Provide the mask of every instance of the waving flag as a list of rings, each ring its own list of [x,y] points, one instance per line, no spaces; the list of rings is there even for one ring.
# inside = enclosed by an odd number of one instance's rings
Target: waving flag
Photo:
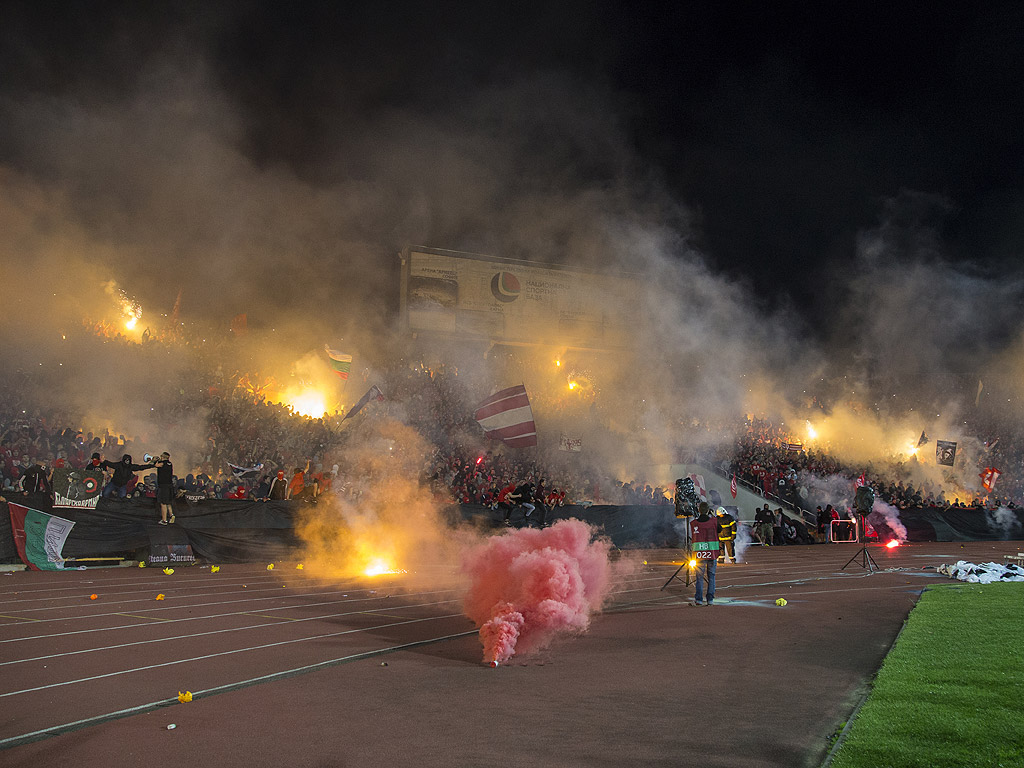
[[[537,445],[536,426],[526,390],[523,384],[498,391],[481,403],[473,416],[483,429],[486,437],[490,439],[500,440],[511,447],[532,447]]]
[[[1001,474],[1001,471],[992,467],[986,467],[979,475],[982,481],[982,484],[986,492],[991,493],[994,487],[996,481]]]
[[[56,570],[63,569],[65,560],[62,553],[64,544],[75,523],[71,521],[11,502],[8,504],[14,541],[19,557],[31,570]]]
[[[867,486],[866,473],[862,473],[856,480],[855,487],[860,488]]]
[[[232,464],[228,461],[228,465],[235,479],[242,480],[254,479],[259,477],[264,465],[260,463],[252,467],[244,467]]]
[[[734,472],[731,482],[730,487],[731,494],[734,500],[737,496],[738,486],[737,481],[737,477]]]
[[[372,400],[382,401],[385,399],[382,391],[377,385],[373,385],[348,412],[344,417],[343,421],[355,416],[366,404]]]
[[[325,350],[331,361],[331,365],[339,377],[344,380],[348,379],[353,358],[352,355],[344,354],[325,345]]]

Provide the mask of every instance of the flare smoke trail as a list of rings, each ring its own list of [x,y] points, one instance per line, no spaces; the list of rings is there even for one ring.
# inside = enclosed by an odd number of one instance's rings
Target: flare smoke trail
[[[884,523],[890,530],[893,536],[900,541],[906,541],[908,537],[907,529],[900,519],[899,512],[895,507],[881,500],[876,498],[873,503],[871,514],[868,517],[869,522],[876,526],[880,523]]]
[[[588,628],[592,615],[601,608],[611,588],[612,570],[609,558],[610,541],[596,537],[593,529],[581,520],[561,521],[546,529],[520,529],[491,539],[464,553],[464,570],[471,578],[471,585],[464,599],[465,613],[479,627],[485,662],[504,663],[517,653],[526,654],[543,649],[559,635],[583,632]]]

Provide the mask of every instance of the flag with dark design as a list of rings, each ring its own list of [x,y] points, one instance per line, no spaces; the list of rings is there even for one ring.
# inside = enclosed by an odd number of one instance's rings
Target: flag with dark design
[[[791,442],[786,445],[788,452],[799,452],[803,450],[803,446],[801,442]]]
[[[986,467],[979,475],[982,481],[982,485],[986,492],[991,493],[998,478],[1002,474],[1001,471],[993,467]]]
[[[954,466],[957,446],[957,442],[936,440],[936,460],[937,464],[947,466]]]
[[[929,442],[929,438],[927,436],[925,431],[922,432],[917,445],[919,447],[923,446]]]
[[[364,406],[372,400],[381,401],[385,399],[383,392],[377,385],[373,385],[348,412],[344,417],[343,421],[355,416]]]
[[[230,467],[232,474],[236,480],[250,480],[258,478],[264,466],[261,462],[251,467],[243,467],[232,464],[229,461],[228,466]]]
[[[61,508],[84,508],[95,509],[99,500],[103,479],[103,473],[99,470],[65,468],[54,468],[52,479],[53,495],[53,506]]]
[[[511,447],[533,447],[537,445],[536,427],[528,396],[524,385],[518,385],[497,392],[482,402],[475,411],[474,418],[484,430],[485,437],[503,442]]]

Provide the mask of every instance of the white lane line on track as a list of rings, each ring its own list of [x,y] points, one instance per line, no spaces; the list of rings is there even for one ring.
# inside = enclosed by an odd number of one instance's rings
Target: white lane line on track
[[[92,681],[181,664],[201,661],[245,652],[262,650],[314,640],[319,640],[351,634],[374,631],[405,625],[451,618],[467,619],[462,613],[451,614],[419,618],[362,628],[346,630],[236,649],[122,670],[15,691],[0,693],[0,698],[4,698]]]
[[[335,594],[349,594],[342,590],[328,592],[294,593],[283,594],[275,591],[273,596],[258,597],[190,604],[173,603],[160,608],[155,608],[146,612],[168,611],[198,608],[212,606],[265,601],[277,601],[298,598],[321,596],[329,596]],[[36,620],[40,622],[58,622],[97,618],[115,615],[121,612],[108,612]],[[297,606],[282,606],[282,608],[299,607],[336,602],[352,602],[387,599],[391,593],[384,595],[372,595],[360,598],[349,598],[340,600],[309,603]],[[124,601],[128,603],[135,603],[144,602],[151,605],[154,599],[143,600]],[[455,591],[452,589],[435,590],[435,593]],[[0,627],[18,625],[19,624],[0,624]],[[275,608],[271,610],[277,610],[281,608]]]
[[[154,626],[150,623],[136,623],[129,625],[119,625],[20,637],[14,638],[0,639],[0,644],[30,641],[77,635]],[[360,599],[356,598],[322,601],[274,607],[261,607],[257,610],[268,612],[325,606],[340,603],[354,603],[388,599],[387,596]],[[163,623],[173,623],[197,621],[251,614],[253,611],[232,611],[224,613],[168,619]],[[185,610],[212,605],[253,602],[246,600],[190,605],[176,605],[154,608],[146,613],[173,610]],[[114,612],[62,619],[54,619],[32,620],[39,622],[56,622],[81,618],[97,618],[127,615],[121,612]],[[456,591],[452,589],[439,590],[410,593],[402,593],[402,597],[413,598]],[[630,584],[651,581],[658,582],[658,576],[624,582]],[[9,626],[25,626],[24,624],[0,624],[0,627]],[[148,621],[158,621],[159,617],[147,616]],[[278,598],[257,598],[257,600],[276,599]]]
[[[278,597],[286,597],[290,595],[283,595],[277,590],[288,585],[279,584],[273,588],[265,587],[254,589],[246,588],[227,592],[221,591],[201,593],[193,593],[183,590],[175,590],[171,585],[163,585],[163,589],[168,590],[167,594],[179,594],[191,597],[204,597],[214,595],[224,596],[233,594],[246,595],[265,592],[274,594]],[[372,595],[378,592],[387,592],[382,588],[372,590],[368,589],[355,590],[351,589],[340,588],[327,591],[322,590],[313,592],[293,593],[289,596],[303,597],[321,594],[326,595],[342,593],[349,593],[353,594],[366,593]],[[35,608],[10,609],[10,613],[33,613],[38,612],[67,610],[77,607],[73,605],[52,605]],[[122,600],[116,594],[111,597],[104,596],[108,601],[121,604],[149,602],[153,597]],[[80,602],[88,590],[83,590],[68,598]],[[39,603],[39,599],[25,602]],[[1,602],[0,609],[7,610]],[[152,596],[152,590],[146,593]],[[393,583],[387,586],[395,586]],[[216,602],[208,604],[220,604]]]
[[[280,617],[266,617],[274,619],[274,623],[269,624],[265,622],[255,625],[228,628],[125,643],[113,645],[69,651],[30,658],[0,662],[0,667],[29,662],[45,660],[102,651],[115,650],[141,645],[147,645],[170,641],[190,639],[234,632],[265,628],[274,626],[293,625],[297,622],[303,622],[368,614],[364,611],[352,611],[298,619],[290,619],[280,620]],[[429,603],[421,603],[408,607],[413,608],[436,606],[456,602],[454,599]]]
[[[477,633],[475,629],[469,631],[431,638],[354,654],[227,684],[204,690],[193,692],[193,700],[304,674],[350,662],[468,636]],[[0,740],[0,749],[6,749],[87,727],[151,711],[177,703],[177,697],[161,700],[51,727]]]
[[[191,566],[182,567],[182,572],[173,580],[177,584],[188,586],[200,583],[208,584],[212,582],[220,585],[231,586],[235,583],[257,583],[261,581],[277,580],[287,576],[297,578],[308,584],[324,583],[332,586],[347,585],[357,586],[366,583],[365,577],[340,580],[327,576],[312,576],[308,571],[294,572],[290,570],[266,571],[255,571],[245,574],[225,573],[218,575],[208,573],[204,574],[186,575],[189,571],[194,573],[197,569]],[[95,578],[88,580],[81,580],[77,584],[103,587],[114,586],[137,586],[141,588],[166,583],[169,577],[159,577],[149,581],[144,581],[137,577],[127,579],[113,579]],[[23,595],[39,592],[67,592],[71,587],[65,585],[34,589],[0,590],[0,602],[5,596],[14,594]],[[139,569],[139,575],[161,571],[156,565],[149,569]],[[396,580],[384,581],[382,576],[377,578],[376,584],[389,585]],[[426,567],[412,572],[417,574],[430,568]],[[70,570],[64,571],[65,575],[71,576],[74,572]],[[452,571],[455,566],[442,569]]]
[[[126,596],[138,594],[152,594],[152,590],[182,593],[197,597],[214,595],[245,594],[274,591],[282,586],[280,577],[275,577],[272,585],[256,584],[252,589],[246,585],[254,583],[250,580],[243,584],[217,584],[216,590],[205,592],[194,592],[189,590],[187,584],[171,580],[154,583],[150,588],[119,592],[109,592],[104,590],[104,585],[92,584],[67,588],[63,591],[69,594],[47,598],[38,597],[21,600],[0,601],[0,609],[5,610],[16,604],[46,604],[37,608],[12,608],[9,612],[65,610],[75,605],[54,605],[57,600],[80,601],[83,596],[95,591],[102,593],[105,599],[128,602],[140,600]],[[376,589],[365,587],[355,588],[350,585],[339,585],[335,582],[326,582],[324,586],[337,587],[330,592],[346,591],[354,594],[384,591],[395,586],[397,582],[393,581],[375,585]],[[289,586],[305,589],[318,587],[304,580],[297,580]],[[208,581],[204,586],[210,586]]]
[[[265,617],[275,622],[271,624],[263,623],[259,624],[198,633],[194,633],[165,638],[160,638],[97,648],[84,649],[45,656],[2,662],[0,666],[43,660],[60,656],[81,654],[101,650],[107,650],[170,640],[185,639],[233,631],[241,631],[291,623],[342,617],[350,615],[378,613],[369,611],[350,611],[311,617],[296,618],[280,617]],[[451,600],[404,604],[387,610],[410,609],[456,602],[457,598]],[[86,630],[26,638],[19,638],[16,640],[45,639],[97,631],[106,631],[112,628]],[[646,591],[652,587],[643,587],[631,590],[621,590],[611,594],[618,595]],[[220,616],[259,616],[250,612],[224,614]],[[191,621],[207,617],[193,617],[185,619],[162,620],[166,622]],[[147,626],[155,626],[151,624],[133,624],[126,627]],[[437,593],[427,592],[421,594],[428,595]]]

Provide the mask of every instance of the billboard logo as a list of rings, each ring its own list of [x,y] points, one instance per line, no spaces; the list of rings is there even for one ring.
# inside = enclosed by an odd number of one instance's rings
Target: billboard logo
[[[492,277],[491,284],[491,291],[493,296],[499,301],[505,303],[509,303],[516,300],[519,296],[521,291],[521,286],[519,280],[512,273],[506,272],[498,272]]]

